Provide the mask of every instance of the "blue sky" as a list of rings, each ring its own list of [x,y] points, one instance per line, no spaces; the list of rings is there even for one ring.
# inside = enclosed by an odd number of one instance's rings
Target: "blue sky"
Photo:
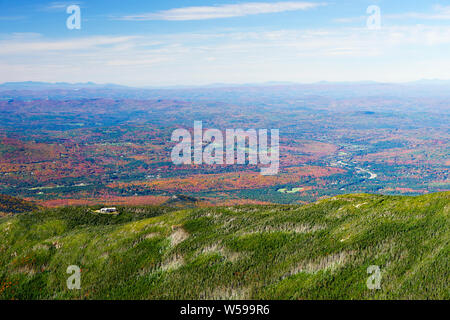
[[[49,81],[115,83],[136,86],[195,85],[217,83],[256,83],[270,81],[288,81],[306,83],[320,81],[356,81],[369,80],[389,82],[404,82],[422,79],[450,79],[450,1],[356,0],[324,1],[234,1],[179,1],[171,0],[159,1],[115,0],[59,1],[0,0],[0,82],[17,81]],[[81,7],[81,30],[68,30],[66,8],[74,3]],[[367,28],[367,7],[377,5],[381,11],[381,28],[375,30]]]

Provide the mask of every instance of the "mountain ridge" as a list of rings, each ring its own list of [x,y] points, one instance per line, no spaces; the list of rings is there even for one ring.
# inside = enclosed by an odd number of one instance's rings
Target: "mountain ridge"
[[[448,254],[450,247],[450,191],[413,197],[364,194],[352,194],[328,198],[309,205],[252,205],[189,209],[154,207],[118,207],[119,215],[113,216],[97,214],[92,207],[71,207],[43,210],[29,214],[0,218],[0,283],[12,283],[0,290],[0,299],[264,299],[449,299]],[[69,290],[66,286],[66,267],[76,265],[82,269],[80,290]],[[370,265],[380,269],[380,289],[372,290],[368,286]]]

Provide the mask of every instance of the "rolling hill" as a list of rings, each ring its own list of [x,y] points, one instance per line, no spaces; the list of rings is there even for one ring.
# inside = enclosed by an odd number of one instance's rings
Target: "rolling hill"
[[[0,216],[10,214],[29,212],[38,209],[38,206],[32,202],[31,202],[21,199],[18,198],[0,194]]]
[[[193,208],[143,207],[119,207],[120,215],[112,216],[95,213],[96,207],[73,207],[46,209],[32,213],[0,218],[0,299],[449,299],[450,192],[413,197],[389,196],[361,194],[338,196],[307,205],[281,205]],[[69,275],[65,272],[70,264],[81,267],[81,290],[68,290],[66,283]],[[370,290],[366,284],[370,276],[367,272],[369,266],[378,266],[381,272],[380,289]]]

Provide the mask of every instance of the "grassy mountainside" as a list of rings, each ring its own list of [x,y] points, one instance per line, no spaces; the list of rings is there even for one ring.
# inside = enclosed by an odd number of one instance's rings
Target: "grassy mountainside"
[[[190,209],[147,207],[121,207],[118,217],[93,213],[92,208],[61,208],[0,218],[0,299],[195,299],[245,298],[253,299],[449,299],[450,192],[414,197],[363,195],[340,196],[304,206],[250,206]],[[366,285],[369,265],[378,265],[382,271],[381,290],[369,290]],[[77,265],[82,268],[80,290],[67,290],[68,265]]]

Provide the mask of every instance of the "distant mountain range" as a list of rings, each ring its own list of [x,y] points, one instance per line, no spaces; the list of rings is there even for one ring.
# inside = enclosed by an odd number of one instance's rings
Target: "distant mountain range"
[[[45,82],[41,82],[27,81],[25,82],[7,82],[0,85],[0,90],[38,90],[61,89],[70,89],[93,88],[108,88],[115,89],[126,88],[128,87],[114,84],[97,84],[93,82],[77,83],[57,82],[53,83]]]
[[[359,86],[363,85],[370,86],[413,86],[418,85],[441,86],[450,86],[450,80],[430,79],[424,79],[416,81],[401,83],[387,83],[372,81],[338,82],[323,81],[312,83],[303,83],[275,81],[260,83],[246,83],[242,84],[222,83],[215,83],[207,85],[194,85],[156,86],[134,87],[110,83],[106,84],[102,84],[91,82],[78,83],[58,82],[37,82],[33,81],[17,82],[8,82],[0,84],[0,91],[11,90],[40,90],[63,89],[151,89],[187,89],[210,88],[225,88],[248,87],[288,86]]]
[[[371,81],[349,82],[329,82],[325,81],[308,84],[303,84],[287,82],[270,82],[254,84],[230,84],[220,83],[202,86],[142,87],[130,87],[114,84],[99,84],[91,82],[81,83],[73,83],[59,82],[53,83],[28,81],[24,82],[9,82],[0,84],[0,100],[38,100],[93,99],[101,98],[146,100],[151,99],[186,99],[191,101],[197,99],[220,100],[225,98],[232,102],[234,98],[239,98],[244,94],[256,98],[263,97],[270,97],[276,100],[281,96],[291,99],[302,99],[306,97],[317,96],[335,98],[381,97],[418,98],[436,98],[447,100],[450,96],[450,80],[422,80],[408,83],[382,83]]]

